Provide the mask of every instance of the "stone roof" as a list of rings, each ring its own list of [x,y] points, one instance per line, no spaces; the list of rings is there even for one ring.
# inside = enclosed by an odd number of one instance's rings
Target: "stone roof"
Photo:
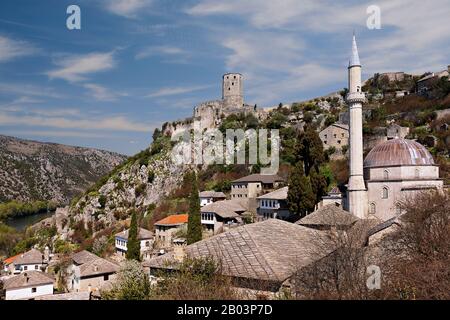
[[[119,266],[105,259],[98,257],[97,258],[97,259],[89,261],[85,263],[80,266],[80,277],[95,276],[104,274],[108,274],[115,273],[119,270]]]
[[[246,210],[239,202],[231,200],[222,200],[224,201],[220,201],[209,204],[201,208],[201,212],[209,212],[214,213],[223,218],[232,218],[239,217],[239,213],[245,212]]]
[[[307,226],[349,226],[355,223],[358,219],[357,217],[344,210],[339,206],[335,204],[329,204],[319,209],[308,215],[296,222],[296,224]]]
[[[269,281],[281,283],[292,275],[295,271],[319,258],[318,251],[314,249],[316,241],[326,241],[327,237],[325,232],[311,229],[298,225],[276,219],[268,219],[268,220],[239,227],[185,247],[186,255],[191,258],[200,258],[211,257],[220,265],[222,274],[237,278]],[[144,262],[144,265],[152,268],[169,269],[178,269],[178,264],[174,259],[173,252]]]
[[[153,225],[157,226],[176,226],[188,223],[188,214],[180,214],[176,215],[171,215],[158,221]]]
[[[35,300],[68,300],[66,301],[73,300],[90,300],[90,297],[91,293],[89,292],[69,292],[71,293],[56,294],[46,295],[35,297]]]
[[[226,198],[226,196],[223,192],[207,191],[203,191],[199,193],[199,196],[203,198]]]
[[[281,200],[285,200],[287,199],[288,191],[288,187],[284,187],[274,191],[258,197],[258,199],[268,199]]]
[[[84,264],[91,261],[96,259],[99,258],[99,257],[92,253],[86,250],[85,250],[72,254],[72,257],[71,257],[75,264],[79,265]]]
[[[4,280],[4,289],[8,290],[28,287],[35,286],[50,284],[54,284],[54,278],[49,274],[43,272],[37,271],[28,271]]]
[[[24,253],[14,260],[14,264],[18,265],[31,264],[42,264],[43,262],[43,254],[38,250],[34,248]]]
[[[270,175],[256,174],[252,174],[233,181],[233,183],[241,183],[256,182],[260,182],[265,184],[269,184],[277,182],[284,182],[284,179],[277,175]]]
[[[402,165],[406,166],[411,165],[434,165],[434,161],[432,156],[428,150],[422,145],[415,141],[406,139],[396,138],[380,144],[373,148],[366,157],[364,161],[364,167],[368,168],[373,167],[385,167]]]
[[[153,232],[143,228],[139,228],[138,239],[139,240],[144,240],[153,238]],[[119,237],[125,240],[128,240],[129,233],[129,229],[128,229],[126,230],[125,230],[116,234],[115,237]]]

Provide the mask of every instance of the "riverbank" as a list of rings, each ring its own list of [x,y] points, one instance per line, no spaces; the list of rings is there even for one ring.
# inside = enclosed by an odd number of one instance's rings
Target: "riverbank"
[[[37,214],[41,214],[49,212],[56,210],[57,204],[50,201],[21,202],[13,200],[8,202],[0,203],[0,220],[4,221],[21,217],[32,216]]]

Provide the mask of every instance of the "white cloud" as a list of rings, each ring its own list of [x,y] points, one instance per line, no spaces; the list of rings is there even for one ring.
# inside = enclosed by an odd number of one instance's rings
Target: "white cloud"
[[[126,93],[122,93],[114,92],[107,88],[103,86],[97,84],[91,83],[86,83],[88,84],[83,84],[83,87],[89,90],[90,94],[95,100],[102,101],[115,101],[120,97],[127,96],[127,94]]]
[[[52,128],[68,129],[89,130],[127,131],[132,132],[147,132],[151,131],[151,126],[144,123],[132,121],[123,116],[115,116],[96,118],[98,119],[90,118],[76,118],[57,116],[53,117],[34,115],[12,115],[4,112],[0,112],[0,125],[5,125],[10,126],[14,125],[27,126],[34,126]]]
[[[151,98],[170,96],[184,94],[202,90],[206,89],[210,87],[209,85],[204,85],[200,86],[196,86],[176,87],[168,87],[162,88],[147,95],[146,97]]]
[[[112,69],[117,65],[112,51],[108,53],[93,53],[82,55],[69,56],[61,58],[54,63],[60,68],[52,70],[47,73],[51,79],[56,78],[64,79],[70,82],[75,82],[85,80],[87,75],[94,73],[106,71]]]
[[[149,8],[153,4],[154,0],[103,0],[104,4],[107,10],[114,14],[122,16],[129,18],[136,18],[137,14],[145,9]]]
[[[35,54],[39,50],[31,44],[25,41],[21,41],[8,38],[0,35],[0,63],[10,61],[16,58]]]
[[[135,59],[139,60],[142,59],[153,56],[159,55],[172,56],[177,56],[184,55],[188,54],[182,49],[177,47],[171,46],[148,46],[139,51],[135,56]]]
[[[42,97],[53,98],[57,99],[64,98],[64,95],[57,92],[54,88],[41,86],[32,85],[21,83],[10,83],[0,82],[0,92],[7,94],[15,94],[27,96],[38,97]]]
[[[111,138],[111,134],[102,134],[90,132],[70,131],[60,130],[62,131],[52,130],[14,130],[10,131],[7,131],[8,135],[17,136],[21,136],[54,137],[65,137],[86,138]]]

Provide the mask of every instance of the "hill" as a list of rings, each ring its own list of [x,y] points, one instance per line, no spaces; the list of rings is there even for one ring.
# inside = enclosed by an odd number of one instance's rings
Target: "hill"
[[[58,144],[37,142],[0,135],[0,202],[15,200],[26,202],[40,200],[52,201],[58,203],[67,203],[75,196],[86,189],[100,178],[126,159],[126,156],[111,152],[89,148],[76,147]]]

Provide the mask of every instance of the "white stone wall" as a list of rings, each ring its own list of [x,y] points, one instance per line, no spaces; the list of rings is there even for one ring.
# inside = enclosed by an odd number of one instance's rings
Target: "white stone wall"
[[[47,285],[42,285],[38,286],[22,288],[6,290],[5,299],[8,300],[31,299],[40,296],[53,294],[53,284],[45,284]],[[35,292],[32,292],[34,288]]]
[[[235,73],[230,73],[223,76],[222,96],[225,106],[234,106],[239,107],[243,106],[244,102],[243,95],[243,79],[241,74]]]

